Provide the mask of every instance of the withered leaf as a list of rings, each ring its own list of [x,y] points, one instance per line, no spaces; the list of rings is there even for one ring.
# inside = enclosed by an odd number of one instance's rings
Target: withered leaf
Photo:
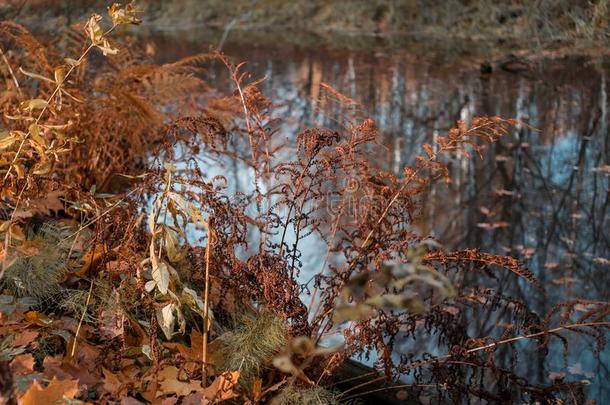
[[[78,391],[78,380],[59,380],[54,377],[47,387],[43,388],[38,381],[34,381],[27,391],[20,397],[18,401],[20,405],[32,405],[55,404],[62,404],[66,403],[65,399],[69,400],[74,398]]]

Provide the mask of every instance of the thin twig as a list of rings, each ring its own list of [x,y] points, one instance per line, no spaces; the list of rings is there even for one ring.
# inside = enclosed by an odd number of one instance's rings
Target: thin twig
[[[85,307],[82,314],[74,336],[74,341],[71,352],[71,357],[74,357],[75,352],[77,344],[78,337],[87,312],[91,297],[94,283],[92,279],[90,282],[90,286],[85,305]],[[92,257],[93,259],[93,254]]]
[[[530,334],[516,336],[511,338],[504,339],[499,341],[469,349],[464,352],[467,354],[473,353],[521,340],[534,338],[551,333],[556,333],[564,330],[568,330],[585,327],[605,326],[610,327],[610,322],[606,321],[601,321],[599,322],[577,323],[568,325],[564,325],[543,331]],[[456,356],[447,353],[446,355],[438,356],[422,362],[417,362],[413,365],[408,368],[410,369],[420,368],[425,365],[438,361],[446,361]],[[339,394],[339,398],[348,393],[364,386],[376,383],[386,378],[385,376],[383,377],[376,378],[353,387]],[[352,398],[350,396],[344,399]]]
[[[401,384],[399,385],[395,385],[387,387],[380,388],[364,392],[351,395],[342,399],[344,401],[345,401],[377,392],[380,392],[392,389],[413,388],[413,387],[426,388],[436,388],[440,385],[430,384]]]
[[[1,47],[0,49],[0,56],[1,54],[3,60],[6,65],[10,75],[20,96],[23,96],[20,86],[12,68],[5,54],[2,49]]]
[[[206,247],[205,260],[205,274],[204,297],[203,331],[202,354],[202,386],[205,386],[207,382],[207,375],[206,371],[208,338],[209,320],[209,288],[210,280],[209,282],[210,270],[211,252],[214,241],[214,235],[211,218],[210,217],[208,228],[208,242]]]
[[[7,267],[8,251],[10,246],[11,238],[11,228],[14,217],[20,204],[22,195],[28,183],[26,181],[18,195],[16,203],[14,208],[8,221],[9,225],[8,231],[5,236],[4,247],[4,256],[2,259],[2,263],[0,271],[0,281],[3,277]]]

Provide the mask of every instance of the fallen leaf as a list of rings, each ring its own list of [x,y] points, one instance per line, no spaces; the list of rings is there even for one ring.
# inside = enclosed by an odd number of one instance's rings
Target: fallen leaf
[[[10,369],[13,374],[18,376],[22,376],[30,374],[34,372],[34,357],[30,354],[21,354],[23,355],[18,355],[14,357],[10,363]]]
[[[38,381],[34,381],[30,387],[18,400],[19,405],[41,405],[62,404],[66,403],[65,399],[73,399],[78,391],[78,380],[58,380],[55,377],[46,388],[42,388]]]
[[[164,346],[170,349],[178,350],[179,353],[187,360],[201,363],[202,359],[203,335],[197,330],[193,329],[190,336],[190,342],[191,340],[190,348],[180,343],[165,343]],[[211,365],[215,365],[220,363],[222,359],[220,357],[222,352],[221,348],[222,344],[221,339],[216,339],[208,344],[208,357],[207,362]]]
[[[178,379],[178,369],[172,366],[168,366],[161,370],[158,375],[159,379],[162,379],[157,396],[175,394],[178,396],[185,396],[196,391],[202,391],[200,381],[195,381],[183,382]]]
[[[101,313],[100,318],[100,325],[99,329],[102,336],[109,339],[124,335],[124,318],[121,307],[119,294],[117,290],[113,290],[109,298],[107,303]]]
[[[125,397],[121,399],[120,405],[144,405],[144,403],[134,398],[130,397]]]
[[[90,366],[84,366],[72,363],[68,359],[57,356],[46,356],[43,362],[44,376],[49,379],[53,378],[66,379],[77,379],[80,383],[88,385],[94,385],[100,382],[101,376]]]
[[[204,397],[203,393],[199,392],[195,392],[188,395],[184,397],[181,404],[184,405],[204,405],[211,404],[211,403],[208,399]]]
[[[13,213],[13,218],[28,218],[38,214],[46,215],[51,215],[52,211],[58,212],[64,209],[64,205],[60,198],[64,196],[61,191],[51,191],[42,198],[32,199],[28,200],[25,204],[20,205]]]
[[[120,378],[115,374],[106,369],[107,368],[102,367],[102,371],[104,376],[103,389],[108,392],[116,396],[120,394],[124,385]]]
[[[96,244],[93,248],[89,249],[82,257],[83,264],[80,270],[76,274],[80,276],[86,275],[89,270],[95,265],[100,262],[102,256],[106,250],[104,244]]]
[[[237,383],[240,375],[240,371],[235,371],[231,372],[225,372],[218,376],[211,385],[205,388],[202,392],[205,398],[216,402],[220,402],[234,398],[238,396],[233,390],[233,388]]]
[[[49,325],[54,321],[46,315],[38,311],[29,311],[24,314],[24,318],[27,322],[38,325],[39,326],[47,326]]]
[[[39,332],[34,330],[27,329],[15,335],[12,344],[13,347],[26,346],[35,341],[39,334]]]

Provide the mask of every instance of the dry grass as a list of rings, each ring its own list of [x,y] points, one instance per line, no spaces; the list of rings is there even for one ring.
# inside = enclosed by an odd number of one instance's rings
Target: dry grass
[[[16,297],[34,297],[40,304],[54,297],[60,290],[59,283],[66,272],[70,270],[69,252],[70,248],[69,244],[65,243],[64,238],[70,233],[70,229],[52,223],[47,221],[38,231],[31,231],[29,237],[22,244],[15,260],[7,269],[0,283],[0,289],[6,289]]]
[[[259,377],[264,369],[270,364],[275,354],[286,344],[288,333],[287,325],[283,320],[270,313],[263,312],[259,314],[245,314],[238,316],[236,329],[221,336],[223,346],[222,355],[223,363],[219,366],[222,371],[241,370],[240,381],[248,385],[254,377]]]
[[[318,386],[307,388],[302,388],[291,385],[281,391],[279,395],[272,400],[272,405],[292,405],[296,404],[303,405],[338,405],[339,403],[334,393]]]

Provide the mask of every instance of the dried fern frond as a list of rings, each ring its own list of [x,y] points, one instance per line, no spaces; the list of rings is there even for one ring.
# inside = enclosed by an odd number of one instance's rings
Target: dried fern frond
[[[455,264],[462,264],[470,262],[478,263],[487,266],[497,266],[506,269],[524,279],[538,289],[544,292],[544,286],[529,269],[525,268],[517,259],[507,256],[502,256],[494,255],[482,252],[477,249],[464,249],[466,250],[451,252],[443,252],[439,251],[427,254],[425,258],[427,260],[440,262],[446,264],[453,262]]]

